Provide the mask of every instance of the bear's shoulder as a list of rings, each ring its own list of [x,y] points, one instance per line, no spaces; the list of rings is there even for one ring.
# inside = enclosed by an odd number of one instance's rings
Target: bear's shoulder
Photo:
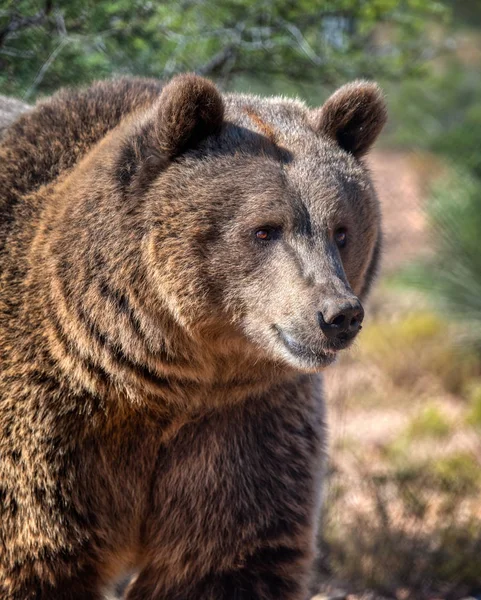
[[[118,80],[102,81],[82,89],[65,89],[38,104],[30,110],[17,112],[9,118],[8,127],[4,129],[0,141],[0,230],[0,253],[14,217],[15,206],[20,202],[22,197],[36,191],[42,186],[55,181],[59,175],[75,166],[84,155],[125,117],[152,104],[159,96],[163,86],[163,82],[153,79],[123,78]]]

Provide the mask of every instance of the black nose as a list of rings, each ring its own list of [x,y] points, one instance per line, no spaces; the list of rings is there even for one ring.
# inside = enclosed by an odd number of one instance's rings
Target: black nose
[[[324,334],[330,339],[342,339],[346,340],[351,339],[359,332],[364,316],[364,311],[362,305],[356,297],[351,299],[343,299],[340,301],[333,301],[326,303],[324,310],[318,313],[318,318],[320,326]]]

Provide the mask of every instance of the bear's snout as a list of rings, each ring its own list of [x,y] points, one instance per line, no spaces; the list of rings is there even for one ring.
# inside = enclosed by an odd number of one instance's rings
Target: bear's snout
[[[339,342],[346,342],[352,340],[362,327],[362,323],[364,316],[364,310],[358,298],[354,296],[347,298],[332,299],[325,302],[323,309],[318,314],[318,321],[323,333],[329,340]]]

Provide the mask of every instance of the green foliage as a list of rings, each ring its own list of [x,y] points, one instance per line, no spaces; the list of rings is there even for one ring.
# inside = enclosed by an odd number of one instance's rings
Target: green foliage
[[[469,409],[468,413],[466,417],[466,422],[474,427],[481,429],[481,385],[478,381],[477,385],[471,386],[469,397]]]
[[[433,70],[425,77],[406,80],[403,85],[394,89],[387,83],[387,90],[393,119],[400,124],[390,133],[390,142],[406,147],[416,147],[439,154],[447,159],[481,178],[481,154],[479,150],[479,141],[481,134],[481,81],[476,70],[468,67],[452,56],[440,70]]]
[[[470,453],[464,452],[459,452],[440,459],[435,462],[433,470],[436,483],[444,490],[456,493],[462,496],[477,494],[480,490],[481,472],[478,463]]]
[[[225,85],[232,85],[236,77],[246,76],[263,81],[278,77],[291,81],[335,83],[342,79],[364,76],[400,77],[417,71],[424,64],[428,43],[424,34],[426,20],[445,20],[448,13],[440,1],[432,0],[371,0],[365,3],[354,0],[211,0],[179,0],[169,3],[146,0],[44,0],[2,0],[0,6],[0,91],[33,99],[37,94],[47,93],[65,84],[78,84],[113,74],[132,74],[165,78],[179,71],[192,70],[216,78]]]
[[[360,359],[364,359],[370,364],[377,365],[385,377],[389,377],[396,387],[410,392],[416,386],[424,387],[422,383],[426,377],[436,380],[441,389],[451,393],[459,392],[466,380],[476,374],[480,364],[471,348],[462,349],[446,340],[449,336],[448,325],[444,319],[431,311],[421,310],[402,315],[395,319],[380,319],[365,327],[359,349]],[[416,277],[426,278],[424,267],[416,272]],[[410,279],[415,278],[410,272]],[[384,395],[383,402],[387,402]],[[422,283],[427,284],[424,278]]]
[[[390,141],[404,146],[421,148],[444,157],[447,170],[443,178],[434,185],[427,208],[427,216],[431,231],[433,252],[431,258],[418,263],[405,274],[404,280],[428,293],[446,321],[459,320],[467,324],[466,330],[469,338],[481,347],[481,254],[479,250],[479,238],[481,234],[481,153],[478,148],[481,137],[481,82],[478,76],[479,66],[459,52],[442,59],[426,78],[408,80],[398,89],[399,93],[390,95],[393,120],[403,124],[391,132]],[[464,13],[454,11],[455,21],[452,42],[455,48],[458,41],[474,54],[481,40],[479,31],[467,30],[467,15],[474,10],[474,4],[466,3]],[[476,27],[476,20],[472,18],[468,25]]]
[[[452,126],[435,140],[436,146],[436,150],[447,157],[454,160],[459,164],[473,173],[476,177],[481,178],[481,154],[479,144],[481,133],[481,84],[476,91],[476,98],[466,107],[455,126]]]
[[[439,438],[443,438],[450,434],[451,427],[449,422],[446,418],[441,410],[434,404],[430,404],[425,406],[421,412],[413,418],[408,429],[408,437],[413,438],[432,437]]]
[[[468,26],[469,27],[481,27],[481,12],[479,9],[479,0],[464,0],[461,2],[458,0],[447,0],[448,5],[455,9],[455,24],[460,27]]]
[[[405,279],[428,293],[443,315],[449,320],[457,319],[469,323],[467,334],[475,342],[481,344],[481,253],[479,249],[479,239],[481,231],[481,182],[466,169],[455,169],[435,184],[427,210],[428,217],[433,237],[434,251],[430,259],[416,265],[405,274]]]
[[[436,457],[415,458],[412,433],[409,429],[384,448],[384,456],[390,462],[391,475],[400,486],[407,486],[404,491],[409,492],[407,487],[412,486],[425,492],[434,491],[438,494],[443,495],[449,500],[457,500],[462,497],[475,496],[481,491],[481,471],[479,463],[469,451],[455,451],[449,454]],[[440,413],[443,420],[443,429],[441,437],[445,437],[450,434],[449,427]],[[438,429],[434,435],[439,436]],[[429,432],[423,431],[423,435]]]

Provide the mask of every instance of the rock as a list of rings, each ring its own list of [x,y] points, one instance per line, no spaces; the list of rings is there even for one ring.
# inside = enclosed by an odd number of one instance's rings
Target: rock
[[[26,104],[19,100],[12,98],[0,95],[0,135],[3,128],[7,127],[11,123],[22,113],[29,109],[29,105]]]

